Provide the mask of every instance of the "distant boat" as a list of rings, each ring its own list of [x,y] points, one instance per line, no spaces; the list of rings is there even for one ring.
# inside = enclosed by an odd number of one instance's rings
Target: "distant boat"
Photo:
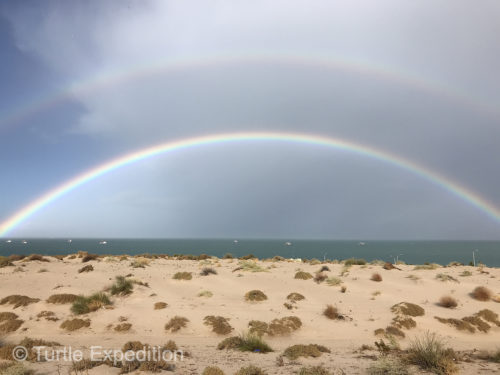
[[[68,239],[67,242],[70,243],[72,242],[72,239]]]
[[[22,244],[27,244],[27,242],[28,241],[24,240],[23,239]]]
[[[234,240],[233,243],[237,244],[239,241],[238,240]]]
[[[292,244],[292,242],[287,242],[289,241],[285,242],[286,247],[287,246],[291,246]]]
[[[13,241],[11,240],[7,240],[6,243],[11,243]]]
[[[360,246],[364,246],[367,244],[364,242],[359,242],[358,245]]]
[[[104,245],[107,244],[107,241],[100,241],[99,243],[100,245]]]

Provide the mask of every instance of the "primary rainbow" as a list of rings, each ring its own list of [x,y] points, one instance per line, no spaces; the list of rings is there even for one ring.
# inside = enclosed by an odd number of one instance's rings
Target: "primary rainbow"
[[[227,133],[190,138],[168,142],[136,151],[102,164],[79,175],[50,191],[29,204],[0,224],[0,236],[4,236],[28,218],[57,199],[84,184],[114,170],[151,157],[170,152],[197,146],[228,143],[242,141],[275,141],[301,143],[328,147],[352,152],[391,164],[409,171],[439,186],[481,210],[500,224],[500,210],[480,196],[475,193],[439,174],[394,154],[367,146],[340,139],[323,136],[297,133],[277,132],[244,132],[242,133]]]

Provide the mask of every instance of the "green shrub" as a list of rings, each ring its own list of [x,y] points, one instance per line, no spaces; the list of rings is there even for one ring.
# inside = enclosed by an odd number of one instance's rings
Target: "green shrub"
[[[85,314],[91,312],[96,311],[104,306],[111,305],[111,302],[109,298],[106,294],[102,292],[98,292],[88,297],[82,296],[78,296],[76,300],[72,303],[71,312],[77,315]]]
[[[361,258],[351,258],[344,260],[344,262],[343,262],[345,266],[359,265],[363,265],[367,264],[366,260]]]
[[[420,337],[416,338],[412,341],[408,350],[408,360],[413,364],[417,365],[423,369],[428,370],[440,375],[447,375],[455,373],[458,370],[454,363],[455,355],[452,349],[446,348],[442,340],[435,335],[428,332]]]
[[[250,333],[246,333],[236,337],[231,337],[224,340],[218,344],[218,350],[227,349],[236,349],[241,351],[245,351],[261,353],[266,353],[274,351],[261,337],[255,334]]]
[[[378,359],[375,363],[371,364],[368,370],[368,375],[410,375],[408,368],[402,361],[397,358],[391,359],[384,356]]]
[[[111,287],[110,291],[112,296],[113,295],[118,295],[123,296],[131,294],[133,290],[133,283],[132,281],[127,279],[123,276],[117,276],[115,282]]]

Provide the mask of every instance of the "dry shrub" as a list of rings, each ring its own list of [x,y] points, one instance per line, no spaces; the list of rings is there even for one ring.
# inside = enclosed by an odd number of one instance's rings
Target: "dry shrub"
[[[262,291],[258,290],[251,290],[245,294],[245,300],[248,301],[262,301],[267,300],[267,297]]]
[[[325,368],[322,366],[310,366],[308,367],[303,367],[299,370],[298,375],[331,375],[330,371],[329,371]]]
[[[473,334],[476,330],[473,325],[470,324],[470,323],[460,319],[449,318],[447,319],[435,316],[434,318],[440,322],[444,324],[448,324],[454,327],[459,330],[464,331],[468,331]]]
[[[328,276],[326,274],[322,273],[316,273],[313,280],[318,284],[328,279]]]
[[[409,362],[422,368],[423,369],[431,371],[440,375],[447,375],[455,373],[458,369],[454,363],[455,359],[455,354],[452,349],[446,348],[444,342],[434,334],[428,332],[420,338],[415,338],[411,343],[408,352],[408,358]]]
[[[294,345],[286,348],[283,354],[286,357],[291,360],[295,360],[300,357],[314,357],[312,358],[320,357],[324,353],[332,353],[329,349],[325,347],[320,345],[313,344],[305,345],[300,344]]]
[[[90,264],[88,265],[86,265],[78,270],[78,273],[81,273],[94,271],[94,267]]]
[[[14,265],[8,258],[1,256],[0,257],[0,268],[11,266],[15,266]]]
[[[89,327],[91,322],[90,319],[84,319],[86,320],[76,318],[75,319],[67,320],[62,323],[60,327],[61,328],[70,331],[74,331],[85,327]]]
[[[414,267],[414,270],[433,270],[438,268],[441,267],[439,264],[431,263],[425,263],[422,265],[418,265]]]
[[[421,307],[415,304],[407,302],[401,302],[391,307],[391,311],[396,314],[400,314],[405,315],[416,317],[417,316],[422,316],[425,314],[425,310]]]
[[[55,313],[51,311],[41,311],[38,315],[37,313],[37,318],[45,318],[45,320],[50,321],[54,321],[54,322],[59,320],[55,315]]]
[[[132,324],[130,323],[122,323],[115,326],[114,331],[119,332],[126,332],[130,330],[132,326]]]
[[[237,375],[267,375],[267,372],[266,372],[260,368],[253,365],[248,365],[250,366],[243,367],[234,374]]]
[[[202,375],[225,375],[223,371],[218,367],[212,366],[208,366],[210,367],[206,367],[202,373]]]
[[[406,364],[398,358],[388,358],[382,355],[375,363],[371,364],[368,370],[368,375],[410,375],[411,373],[408,368]]]
[[[200,273],[201,276],[207,276],[212,274],[215,275],[217,274],[217,272],[214,268],[210,267],[204,267]]]
[[[74,361],[71,367],[72,371],[75,372],[75,375],[82,373],[80,374],[88,373],[88,370],[92,370],[91,369],[99,366],[105,364],[105,361],[94,361],[85,358],[80,361]],[[71,372],[68,373],[71,374]]]
[[[69,304],[75,302],[78,297],[77,295],[73,294],[54,294],[49,297],[46,302],[48,303],[57,304]]]
[[[23,306],[28,306],[29,304],[36,303],[40,301],[40,299],[35,298],[31,298],[27,296],[17,295],[11,295],[4,298],[0,301],[0,305],[9,304],[14,305],[13,307],[14,309]]]
[[[95,260],[99,258],[99,255],[95,254],[86,254],[86,255],[82,257],[82,263],[83,263]]]
[[[295,279],[308,280],[314,277],[310,274],[310,273],[302,271],[298,271],[295,275],[294,277]]]
[[[0,322],[17,319],[18,317],[19,316],[14,313],[10,312],[0,312]]]
[[[192,278],[192,273],[190,272],[177,272],[173,277],[173,279],[178,280],[191,280]]]
[[[241,337],[235,336],[233,336],[225,339],[218,344],[217,348],[218,350],[231,349],[238,349],[242,342],[242,341]]]
[[[255,320],[253,320],[248,323],[249,328],[249,333],[254,334],[261,336],[263,336],[268,330],[268,325],[266,322]]]
[[[274,319],[268,326],[267,333],[271,336],[283,335],[287,335],[299,329],[302,325],[300,318],[293,316],[288,316],[278,319]]]
[[[479,301],[488,301],[491,299],[492,293],[488,288],[481,286],[475,288],[471,295],[473,298]]]
[[[346,286],[342,286],[340,290],[342,292],[340,293],[345,293],[347,288]]]
[[[7,375],[36,375],[35,371],[26,367],[21,363],[11,362],[7,362],[9,363],[1,363],[0,366],[0,374]]]
[[[134,360],[132,361],[126,361],[122,362],[121,367],[120,374],[124,374],[137,371],[152,372],[158,373],[164,371],[175,371],[175,365],[162,360],[150,360],[142,361]]]
[[[198,297],[205,297],[209,298],[213,296],[213,293],[211,291],[205,290],[203,291],[202,291],[198,293]]]
[[[305,297],[301,294],[300,293],[292,292],[286,298],[291,301],[294,302],[300,301],[305,299]]]
[[[136,352],[142,350],[147,350],[150,346],[147,344],[143,344],[142,342],[138,341],[128,341],[130,342],[126,342],[122,348],[123,353],[124,352],[131,351]]]
[[[383,266],[384,269],[389,270],[396,269],[396,268],[393,264],[389,262],[385,262]]]
[[[477,316],[469,316],[462,318],[462,320],[476,326],[479,331],[486,333],[490,330],[491,326],[487,323]]]
[[[377,282],[381,282],[382,280],[382,276],[378,273],[373,273],[371,277],[371,280]]]
[[[498,326],[500,327],[500,322],[498,319],[498,314],[488,309],[484,309],[475,314],[475,315],[482,318],[487,321],[493,323]]]
[[[405,337],[405,335],[403,331],[397,327],[390,325],[392,326],[388,326],[385,331],[387,335],[397,336],[403,338]]]
[[[326,281],[329,286],[336,286],[341,284],[342,282],[342,280],[336,277],[332,277],[334,276],[330,277],[326,280]]]
[[[163,302],[156,302],[154,305],[154,310],[156,310],[165,309],[168,305],[167,303]]]
[[[458,306],[457,300],[450,296],[444,296],[442,297],[441,297],[438,304],[439,304],[439,306],[447,308],[454,308]]]
[[[212,327],[212,331],[218,334],[223,335],[229,334],[233,329],[229,323],[228,320],[230,320],[221,316],[217,316],[209,315],[211,316],[206,316],[204,319],[204,324],[207,325],[211,325]]]
[[[334,320],[339,318],[340,316],[339,312],[338,314],[338,310],[335,306],[331,305],[327,305],[327,306],[323,312],[323,315],[330,319]]]
[[[4,334],[16,331],[22,325],[24,321],[19,319],[15,319],[13,320],[8,320],[0,324],[0,334]]]
[[[384,335],[385,333],[385,329],[381,328],[377,328],[379,329],[374,330],[374,335]]]
[[[134,268],[144,268],[150,264],[150,260],[146,258],[135,258],[130,264],[131,267]],[[122,260],[127,260],[125,259],[119,259]]]
[[[329,272],[330,270],[328,266],[324,265],[323,265],[318,272],[318,273],[325,272]]]
[[[435,278],[438,280],[445,282],[449,281],[458,282],[456,283],[460,282],[455,278],[450,275],[442,273],[438,273]]]
[[[176,332],[185,327],[189,321],[187,318],[178,316],[174,316],[165,326],[165,330],[169,330],[172,332]]]
[[[288,303],[286,302],[282,305],[285,305],[283,306],[289,310],[292,310],[293,309],[298,307],[294,305],[291,303],[295,303],[296,302]]]
[[[45,258],[41,255],[37,254],[31,254],[31,255],[23,259],[23,261],[27,262],[28,261],[34,261],[49,262],[49,260]]]
[[[396,316],[392,321],[392,325],[398,328],[403,328],[408,329],[415,328],[417,324],[416,324],[415,320],[410,317],[404,316]]]

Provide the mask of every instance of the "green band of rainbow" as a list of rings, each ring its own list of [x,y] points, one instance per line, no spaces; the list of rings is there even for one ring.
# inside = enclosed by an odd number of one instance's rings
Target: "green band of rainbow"
[[[439,186],[481,210],[500,224],[500,211],[492,204],[473,192],[434,172],[396,155],[367,146],[339,139],[323,136],[295,133],[273,132],[245,132],[243,133],[229,133],[190,138],[161,144],[136,151],[105,163],[83,173],[57,187],[29,204],[0,224],[0,236],[4,236],[28,218],[57,199],[82,185],[91,181],[109,172],[142,160],[166,153],[198,146],[228,143],[242,141],[274,141],[298,143],[330,147],[351,152],[394,165],[409,171]]]

